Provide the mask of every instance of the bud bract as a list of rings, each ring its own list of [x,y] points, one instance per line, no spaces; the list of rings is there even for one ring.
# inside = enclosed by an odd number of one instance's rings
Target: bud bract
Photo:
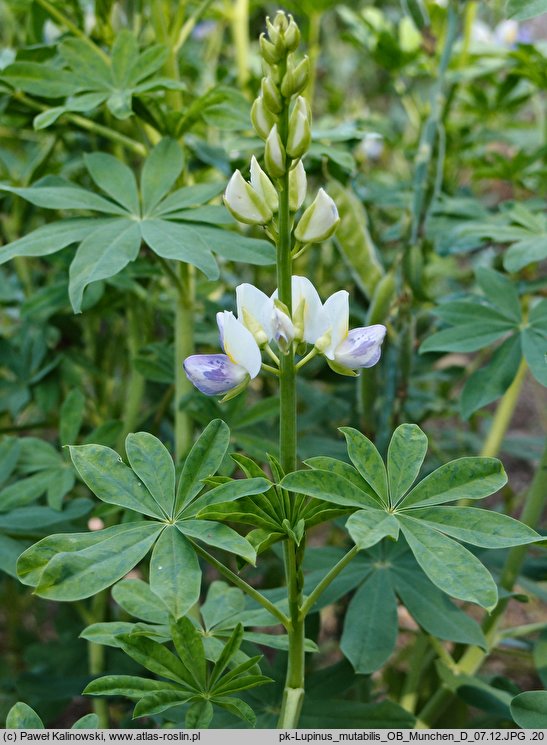
[[[263,97],[259,96],[254,102],[251,109],[251,121],[256,132],[262,139],[266,140],[272,128],[278,119],[276,117],[272,112],[265,104]]]
[[[292,212],[296,212],[302,205],[306,196],[307,186],[307,179],[302,160],[298,160],[296,166],[291,169],[289,173],[289,207]]]
[[[241,222],[248,224],[254,224],[263,225],[270,222],[273,216],[273,212],[266,202],[257,192],[253,187],[244,180],[239,170],[236,170],[230,180],[226,189],[224,196],[224,203],[233,216]]]
[[[251,157],[250,176],[250,182],[255,191],[273,212],[277,211],[279,202],[277,192],[271,181],[259,164],[254,155]]]
[[[306,209],[295,230],[294,234],[297,240],[304,244],[321,242],[333,235],[340,220],[336,204],[321,187],[314,202]]]
[[[274,178],[280,177],[284,175],[286,171],[286,162],[285,151],[276,125],[274,125],[270,131],[265,144],[265,161],[266,169],[269,175]]]
[[[296,23],[291,15],[289,15],[289,24],[284,34],[284,40],[286,49],[290,52],[295,51],[299,45],[300,41],[300,32],[298,27]]]

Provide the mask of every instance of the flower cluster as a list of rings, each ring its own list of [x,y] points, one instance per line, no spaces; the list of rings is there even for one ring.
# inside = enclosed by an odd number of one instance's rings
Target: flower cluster
[[[357,369],[370,367],[378,362],[386,328],[380,324],[349,330],[349,293],[344,290],[336,292],[323,303],[312,283],[306,277],[292,276],[293,310],[291,314],[278,300],[276,291],[269,297],[251,284],[243,283],[236,288],[237,319],[231,311],[218,312],[217,317],[221,345],[225,354],[193,355],[187,358],[184,365],[187,376],[198,389],[207,395],[237,394],[245,388],[251,379],[256,377],[263,366],[261,349],[275,361],[277,357],[270,344],[275,342],[280,353],[311,344],[313,349],[297,363],[297,368],[317,354],[323,355],[333,370],[343,374],[350,374]]]
[[[294,53],[299,43],[300,33],[293,19],[280,11],[272,23],[267,20],[269,40],[263,35],[260,42],[267,73],[262,80],[260,94],[253,104],[251,118],[255,131],[264,141],[264,169],[253,155],[250,168],[250,180],[246,181],[240,171],[236,170],[230,180],[224,196],[224,203],[233,216],[239,221],[247,224],[269,226],[275,221],[279,206],[278,187],[281,179],[288,178],[289,208],[294,215],[302,206],[306,195],[307,179],[302,160],[311,143],[311,114],[307,100],[301,95],[309,79],[309,61],[307,57],[297,63]],[[304,212],[297,224],[294,233],[295,239],[303,245],[322,242],[332,236],[339,222],[337,207],[324,190],[320,189],[315,200]]]

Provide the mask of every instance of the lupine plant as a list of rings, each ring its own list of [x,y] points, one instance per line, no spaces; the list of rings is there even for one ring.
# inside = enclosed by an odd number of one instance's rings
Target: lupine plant
[[[108,11],[100,10],[92,39],[49,0],[38,0],[39,10],[68,30],[53,51],[31,49],[5,68],[1,80],[18,118],[21,106],[52,151],[65,136],[65,123],[112,144],[114,153],[86,152],[81,169],[40,167],[50,150],[30,154],[28,169],[12,168],[0,187],[16,218],[24,203],[55,212],[55,220],[18,234],[8,220],[0,264],[13,260],[26,295],[23,333],[0,348],[6,371],[0,402],[14,426],[0,444],[0,567],[63,614],[75,612],[90,662],[79,689],[94,702],[94,713],[79,718],[74,728],[107,727],[111,722],[105,701],[131,700],[133,717],[144,726],[225,727],[434,727],[454,696],[486,712],[496,724],[545,727],[545,694],[477,674],[498,643],[543,632],[532,648],[536,666],[544,678],[544,623],[503,630],[500,623],[510,598],[524,599],[514,587],[528,547],[538,545],[545,453],[528,493],[521,522],[504,513],[514,510],[499,452],[528,368],[539,383],[545,383],[546,314],[542,280],[532,273],[544,254],[545,227],[536,202],[490,210],[443,193],[443,166],[453,169],[446,137],[466,141],[465,129],[444,130],[463,73],[451,68],[461,20],[464,30],[458,65],[472,55],[473,2],[462,9],[413,2],[398,23],[378,8],[337,8],[337,20],[356,49],[390,72],[416,135],[415,167],[393,199],[352,173],[356,162],[381,158],[383,136],[369,131],[352,158],[344,144],[353,141],[360,127],[312,128],[323,2],[304,4],[309,57],[302,54],[301,31],[293,16],[281,10],[267,20],[258,47],[262,76],[254,103],[224,84],[194,95],[181,77],[179,53],[211,3],[202,3],[186,16],[183,1],[169,31],[162,20],[163,2],[152,1],[144,48],[136,41],[143,20],[131,3],[126,17],[134,25],[112,37]],[[445,257],[479,248],[487,241],[513,244],[494,268],[479,262],[473,275],[480,294],[455,291],[457,270]],[[216,8],[217,31],[229,26],[235,43],[238,86],[249,93],[247,3]],[[58,338],[49,322],[67,297],[81,321],[89,356],[51,352]],[[507,45],[502,62],[536,84],[543,72],[531,49],[511,50],[516,26],[498,26],[488,39]],[[14,436],[20,414],[35,400],[48,415],[58,407],[58,440]],[[430,27],[441,31],[442,43],[429,103],[417,112],[405,86],[438,61],[419,55],[432,40]],[[322,613],[335,604],[344,614],[335,663],[319,670],[313,659],[333,652],[320,630]],[[471,374],[435,371],[436,397],[422,392],[440,353],[476,353]],[[203,131],[216,125],[244,129],[247,108],[256,137],[239,138],[231,161]],[[458,415],[472,420],[468,434],[440,429],[449,447],[421,429],[430,414]],[[68,279],[36,292],[26,262],[45,258],[67,272]],[[7,727],[43,728],[40,715],[20,700],[7,715]],[[123,311],[131,368],[121,363],[112,308]],[[93,370],[97,383],[75,372],[94,360],[125,380],[117,389],[102,369]],[[501,397],[483,446],[477,444],[484,407]],[[523,187],[541,177],[533,170],[517,179],[507,164],[481,163],[484,171],[504,170]],[[541,595],[536,564],[520,580],[525,591]],[[57,369],[70,392],[59,400],[47,382]],[[485,69],[470,66],[470,95],[479,96]],[[154,337],[160,318],[173,328],[174,345]],[[491,111],[515,106],[508,82]],[[406,614],[414,644],[399,639],[399,614]],[[139,417],[146,379],[153,404]],[[371,675],[385,669],[380,698]],[[327,436],[307,436],[311,421]],[[453,278],[441,285],[439,263]],[[173,427],[163,425],[173,400]],[[474,503],[498,494],[485,510]],[[363,205],[376,212],[372,229]],[[429,313],[452,327],[437,328]],[[221,38],[208,41],[213,56]],[[517,101],[534,97],[529,86]]]

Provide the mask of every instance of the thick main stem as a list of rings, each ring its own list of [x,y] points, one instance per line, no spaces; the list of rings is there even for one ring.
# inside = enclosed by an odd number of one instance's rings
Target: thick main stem
[[[518,401],[527,370],[527,363],[523,357],[520,364],[514,379],[502,398],[497,408],[490,427],[488,435],[481,452],[481,457],[495,457],[499,452],[504,438],[510,423]]]
[[[284,553],[290,620],[288,662],[287,672],[278,727],[283,728],[293,728],[297,726],[304,696],[305,658],[304,648],[305,632],[305,619],[300,617],[300,610],[302,603],[302,586],[300,565],[302,550],[292,539],[288,538],[284,547]],[[287,354],[281,355],[280,366],[280,434],[279,441],[281,466],[286,474],[296,469],[296,374],[293,348],[289,348]],[[280,182],[278,221],[277,274],[279,299],[292,313],[292,291],[291,224],[289,204],[289,178],[287,172]],[[282,118],[280,133],[282,140],[286,142],[288,109]]]

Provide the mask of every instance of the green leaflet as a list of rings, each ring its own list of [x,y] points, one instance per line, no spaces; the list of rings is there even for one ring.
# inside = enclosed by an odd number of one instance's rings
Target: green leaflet
[[[344,426],[341,430],[347,440],[348,453],[352,462],[363,478],[380,498],[383,504],[387,506],[389,503],[387,477],[386,468],[379,453],[371,441],[357,430]]]
[[[85,483],[102,501],[120,506],[138,513],[161,519],[165,517],[162,508],[133,471],[123,463],[119,455],[112,449],[99,445],[83,445],[69,447],[71,457],[76,469]]]
[[[201,519],[199,520],[186,519],[177,521],[176,526],[181,533],[191,538],[196,539],[207,544],[241,556],[253,565],[256,563],[256,553],[254,549],[246,539],[231,528],[223,524]]]
[[[527,544],[541,540],[541,536],[526,525],[506,515],[492,511],[470,507],[449,506],[451,507],[434,507],[412,510],[412,518],[417,518],[423,523],[461,541],[477,546],[494,549]]]
[[[384,664],[394,649],[397,635],[397,607],[395,595],[391,586],[382,572],[378,572],[358,589],[351,601],[346,615],[340,645],[342,651],[352,664],[357,673],[366,674],[373,672]]]
[[[170,691],[179,690],[172,683],[129,675],[107,675],[90,682],[82,693],[89,695],[123,696],[133,699],[138,699],[149,693],[163,690]]]
[[[352,514],[346,522],[346,528],[355,544],[360,549],[365,549],[374,545],[384,538],[388,536],[397,541],[399,533],[399,525],[397,520],[394,516],[379,510],[367,509],[369,510],[360,510]]]
[[[43,722],[33,709],[23,702],[17,702],[9,711],[6,718],[6,729],[45,729]]]
[[[158,604],[157,595],[152,592],[149,585],[141,579],[123,579],[112,587],[111,593],[113,598],[128,614],[149,622],[153,624],[164,624],[168,622],[168,611]]]
[[[163,138],[152,151],[146,160],[142,170],[141,185],[143,204],[143,215],[148,216],[160,201],[169,191],[176,181],[184,165],[183,153],[176,140],[169,138]]]
[[[528,691],[515,696],[512,700],[510,706],[511,714],[516,723],[522,728],[535,729],[543,729],[547,728],[547,691]]]
[[[476,603],[489,610],[494,609],[498,598],[496,585],[488,571],[474,555],[453,540],[436,531],[422,525],[421,521],[399,514],[401,529],[416,559],[431,581],[442,590],[453,597]]]
[[[129,462],[133,470],[142,481],[165,516],[172,517],[175,497],[175,469],[173,461],[168,451],[157,438],[146,432],[133,433],[126,437],[125,448]]]
[[[388,479],[389,485],[390,504],[394,505],[398,503],[415,481],[418,475],[427,451],[428,443],[427,437],[417,425],[407,424],[401,424],[395,431],[389,444],[387,460]]]
[[[143,523],[123,524],[117,527],[122,529],[94,545],[69,553],[57,552],[44,568],[35,591],[39,596],[57,600],[79,600],[93,595],[117,581],[135,566],[148,552],[163,529],[161,525],[147,522]]]
[[[320,499],[327,502],[349,507],[358,508],[369,507],[379,509],[378,503],[367,494],[359,489],[351,482],[335,473],[319,470],[311,470],[309,471],[297,471],[285,476],[280,485],[284,489]]]
[[[150,565],[150,588],[161,600],[172,616],[177,619],[183,616],[198,601],[201,587],[201,571],[197,557],[191,545],[175,526],[169,525],[164,529],[153,550]]]
[[[466,457],[454,460],[438,468],[415,486],[400,503],[399,508],[406,510],[411,507],[419,507],[444,503],[461,499],[481,499],[501,489],[507,481],[507,477],[502,465],[496,458]]]
[[[202,636],[192,622],[187,618],[181,618],[172,622],[170,628],[172,638],[178,655],[182,662],[193,677],[197,686],[200,690],[204,690],[207,684],[207,667],[205,653]]]
[[[178,515],[183,507],[191,501],[199,492],[202,488],[204,479],[216,473],[228,449],[230,433],[228,426],[221,419],[216,419],[209,423],[193,446],[185,461],[177,488],[175,509],[173,514]]]
[[[137,183],[133,172],[125,163],[110,155],[103,153],[88,153],[84,155],[85,165],[95,184],[111,198],[132,214],[139,214],[140,208]]]

